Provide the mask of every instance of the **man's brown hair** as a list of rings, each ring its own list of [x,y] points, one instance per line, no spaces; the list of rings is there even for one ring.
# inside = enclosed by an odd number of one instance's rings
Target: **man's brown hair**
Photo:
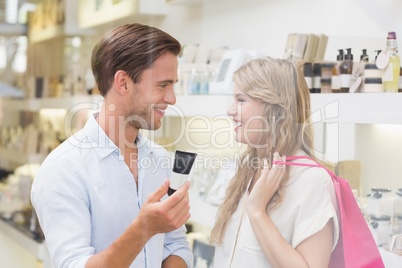
[[[168,51],[177,56],[181,53],[181,44],[174,38],[162,30],[149,26],[135,23],[133,24],[126,24],[118,27],[112,30],[103,36],[95,46],[92,52],[91,64],[93,73],[101,95],[105,96],[112,85],[115,73],[120,70],[125,71],[135,83],[139,83],[143,71],[152,67],[153,62],[160,56]]]

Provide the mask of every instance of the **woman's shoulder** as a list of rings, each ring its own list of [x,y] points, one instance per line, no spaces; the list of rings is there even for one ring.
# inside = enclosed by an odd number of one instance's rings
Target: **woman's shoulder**
[[[289,165],[290,171],[289,184],[294,184],[299,185],[301,184],[312,185],[313,188],[319,185],[326,185],[332,181],[331,177],[325,169],[321,167],[299,166]],[[313,161],[308,159],[301,159],[293,161],[297,163],[308,164],[317,164]]]

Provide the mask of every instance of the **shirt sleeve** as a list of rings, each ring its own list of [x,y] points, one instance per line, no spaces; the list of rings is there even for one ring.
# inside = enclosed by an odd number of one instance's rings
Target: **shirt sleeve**
[[[188,268],[189,267],[193,267],[193,256],[191,250],[190,250],[186,235],[185,236],[186,231],[186,227],[184,225],[178,229],[168,233],[167,232],[165,236],[164,253],[164,259],[171,255],[175,255],[181,257],[186,263]]]
[[[94,253],[94,248],[90,246],[91,226],[89,203],[88,198],[84,189],[72,172],[72,170],[59,162],[52,160],[45,160],[38,172],[33,184],[31,194],[31,200],[39,219],[40,225],[44,233],[47,246],[55,267],[73,268],[85,267],[86,262]]]
[[[337,210],[337,202],[332,180],[326,172],[317,168],[308,168],[302,175],[299,182],[301,186],[298,198],[299,198],[299,207],[295,222],[293,239],[292,240],[292,245],[295,249],[302,241],[320,231],[327,224],[329,220],[333,220],[334,225],[333,242],[333,250],[337,242],[339,233]]]

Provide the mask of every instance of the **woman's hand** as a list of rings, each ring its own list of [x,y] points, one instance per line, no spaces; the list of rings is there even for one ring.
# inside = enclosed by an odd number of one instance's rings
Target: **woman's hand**
[[[250,216],[256,213],[266,213],[266,208],[269,202],[274,195],[278,189],[283,178],[286,170],[286,165],[282,164],[277,165],[273,165],[270,170],[266,159],[264,159],[264,167],[259,178],[255,184],[249,196],[247,203],[247,211]],[[285,161],[286,157],[280,157],[277,151],[274,155],[274,161]]]

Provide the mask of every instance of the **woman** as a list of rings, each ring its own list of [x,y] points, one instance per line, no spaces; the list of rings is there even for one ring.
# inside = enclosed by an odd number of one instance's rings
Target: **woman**
[[[228,267],[281,267],[327,267],[338,237],[337,203],[332,181],[326,171],[320,168],[296,166],[272,165],[272,158],[283,159],[287,156],[306,155],[312,157],[313,149],[312,129],[309,118],[310,114],[310,100],[309,91],[301,70],[291,62],[269,58],[250,61],[234,73],[234,101],[228,112],[235,122],[236,141],[247,144],[248,148],[240,159],[238,171],[227,189],[226,198],[219,211],[216,223],[211,234],[211,241],[216,244],[215,261],[215,268]]]

